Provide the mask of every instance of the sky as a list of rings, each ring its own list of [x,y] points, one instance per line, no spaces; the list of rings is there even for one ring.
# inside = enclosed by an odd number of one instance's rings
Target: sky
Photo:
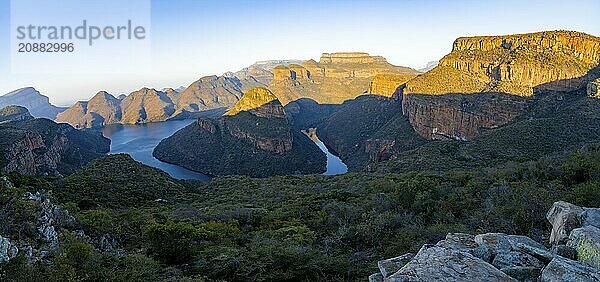
[[[318,59],[323,52],[359,51],[384,56],[392,64],[422,69],[428,61],[438,60],[450,51],[454,39],[463,36],[513,34],[549,30],[576,30],[600,37],[600,0],[564,1],[547,0],[543,1],[472,1],[468,0],[454,1],[429,0],[393,1],[376,0],[366,1],[340,0],[318,1],[309,0],[299,1],[270,0],[266,1],[140,0],[149,2],[148,54],[134,50],[113,57],[114,70],[127,70],[127,72],[98,72],[104,59],[95,57],[79,60],[80,64],[70,68],[72,72],[38,73],[32,70],[47,69],[53,66],[44,66],[45,60],[31,63],[31,72],[15,72],[11,65],[11,30],[11,0],[0,0],[0,94],[31,85],[50,98],[52,103],[63,106],[70,105],[78,100],[86,100],[102,89],[116,95],[129,93],[144,87],[157,88],[186,86],[203,76],[238,70],[257,61],[275,59]],[[65,5],[55,5],[38,12],[42,15],[68,14],[76,21],[81,21],[77,12],[70,14]],[[145,64],[132,63],[131,57],[139,53],[145,54]],[[58,4],[62,0],[49,0]]]

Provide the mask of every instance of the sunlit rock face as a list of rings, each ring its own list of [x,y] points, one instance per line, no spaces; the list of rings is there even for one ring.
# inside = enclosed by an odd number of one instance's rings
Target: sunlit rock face
[[[318,63],[314,60],[308,60],[301,64],[292,64],[285,66],[279,66],[273,69],[273,79],[269,85],[270,89],[284,105],[302,98],[308,98],[322,104],[339,104],[347,100],[353,99],[365,93],[372,93],[370,89],[390,96],[398,85],[394,85],[399,80],[405,81],[415,76],[420,72],[407,67],[395,66],[389,63],[382,56],[372,56],[366,53],[354,53],[323,53]],[[373,89],[372,83],[376,77],[377,80]],[[394,77],[401,74],[402,78]],[[378,78],[377,75],[387,75]]]
[[[585,87],[597,74],[600,61],[600,39],[583,33],[567,31],[555,31],[503,36],[490,36],[458,38],[454,43],[452,52],[441,59],[439,65],[430,71],[415,78],[398,88],[395,96],[403,99],[403,111],[419,134],[428,139],[446,139],[450,138],[466,140],[475,137],[481,128],[492,128],[504,125],[523,113],[526,99],[538,91],[571,91]]]

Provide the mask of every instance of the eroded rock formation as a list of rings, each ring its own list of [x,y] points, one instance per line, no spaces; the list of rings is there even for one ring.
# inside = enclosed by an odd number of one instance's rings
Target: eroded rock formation
[[[388,74],[391,76],[378,78],[378,84],[374,87],[379,91],[385,91],[385,93],[376,93],[390,95],[394,91],[389,91],[390,83],[394,84],[405,77],[415,76],[418,72],[410,68],[391,65],[382,56],[372,56],[366,53],[323,53],[318,63],[314,60],[308,60],[301,64],[292,64],[288,66],[279,66],[273,69],[274,78],[269,85],[269,89],[277,96],[284,105],[290,102],[303,98],[308,98],[322,104],[338,104],[368,92],[374,77],[381,74]]]
[[[397,89],[396,96],[403,95],[403,110],[418,133],[428,139],[470,139],[477,135],[481,128],[493,128],[507,124],[523,112],[523,97],[533,96],[534,91],[570,91],[582,88],[597,75],[597,67],[600,62],[600,38],[581,33],[566,31],[553,31],[514,35],[458,38],[454,43],[452,52],[441,59],[439,65],[430,71],[411,80]],[[484,97],[493,95],[496,99],[484,98],[485,102],[493,103],[485,106],[483,102],[477,102],[478,108],[469,107],[469,98],[460,97],[475,94]],[[427,99],[422,96],[432,96],[436,99]]]
[[[201,118],[191,125],[179,131],[172,136],[160,142],[153,152],[154,156],[163,161],[180,165],[189,169],[212,175],[228,175],[233,174],[248,175],[254,177],[264,177],[273,175],[317,173],[325,171],[326,157],[310,139],[298,131],[293,130],[289,123],[283,107],[277,98],[268,90],[264,88],[255,88],[248,91],[238,103],[222,117],[217,119]]]

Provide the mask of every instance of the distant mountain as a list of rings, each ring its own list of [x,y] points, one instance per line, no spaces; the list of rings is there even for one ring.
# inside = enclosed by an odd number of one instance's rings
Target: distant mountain
[[[49,98],[41,94],[35,89],[31,87],[27,87],[13,91],[0,97],[0,108],[12,105],[21,106],[27,108],[34,117],[42,118],[55,119],[57,114],[65,110],[67,108],[57,107],[49,103]]]
[[[439,61],[431,61],[427,63],[425,67],[418,70],[419,72],[423,72],[423,73],[427,72],[432,69],[439,65]]]
[[[391,65],[382,56],[372,56],[366,53],[355,53],[323,53],[318,63],[312,59],[299,64],[291,64],[287,66],[279,66],[273,69],[274,78],[268,86],[284,105],[290,102],[303,98],[311,99],[322,104],[339,104],[347,100],[352,99],[369,91],[373,78],[380,74],[405,75],[409,79],[420,73],[411,68]],[[396,85],[389,86],[385,93],[376,93],[384,95],[391,96]]]
[[[161,141],[154,151],[154,156],[162,161],[182,166],[192,170],[211,175],[247,175],[253,177],[266,177],[276,175],[320,173],[325,172],[326,158],[323,152],[305,135],[291,128],[282,105],[276,97],[268,90],[264,88],[254,88],[245,93],[241,100],[221,118],[215,119],[201,118],[196,122],[177,132],[172,136]]]
[[[26,175],[62,175],[71,173],[76,169],[86,164],[90,161],[107,153],[110,148],[110,140],[96,132],[80,131],[66,124],[58,124],[50,120],[41,118],[34,119],[23,107],[10,106],[0,109],[0,144],[0,172],[5,173],[16,172]]]
[[[241,70],[234,73],[230,73],[228,74],[238,78],[244,86],[244,92],[254,87],[267,87],[274,77],[273,73],[273,69],[278,66],[287,66],[293,64],[301,64],[304,60],[268,60],[266,61],[260,61],[253,64]]]
[[[183,91],[167,88],[160,91],[154,89],[144,88],[125,96],[115,97],[106,92],[100,92],[88,101],[82,101],[78,102],[64,112],[57,116],[56,121],[68,123],[77,128],[96,128],[111,124],[136,124],[165,121],[171,119],[178,119],[198,116],[203,112],[211,113],[217,109],[224,109],[232,107],[242,97],[242,84],[236,77],[214,76],[206,76],[193,83]]]

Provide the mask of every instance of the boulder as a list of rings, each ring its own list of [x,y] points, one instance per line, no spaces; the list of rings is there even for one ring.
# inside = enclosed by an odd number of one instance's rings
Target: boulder
[[[600,268],[600,229],[593,226],[583,226],[585,227],[578,228],[571,231],[567,245],[575,249],[577,253],[577,260],[584,263],[597,268]]]
[[[511,277],[517,279],[518,281],[529,282],[537,282],[543,268],[532,267],[516,266],[514,267],[510,267],[502,268],[501,271],[505,273]]]
[[[583,209],[583,213],[580,214],[580,221],[583,227],[584,226],[593,226],[599,228],[600,228],[600,209],[598,208],[588,208],[584,207]]]
[[[456,250],[451,248],[447,248],[433,245],[425,245],[421,249],[414,258],[414,259],[397,272],[385,280],[388,281],[517,281],[508,275],[486,262],[466,252]]]
[[[600,281],[600,270],[571,260],[560,257],[555,257],[543,270],[539,281],[543,282],[576,281]]]
[[[415,254],[411,253],[408,253],[397,257],[379,261],[378,264],[379,269],[383,277],[388,277],[396,272],[409,262],[414,258]]]
[[[500,269],[514,267],[532,267],[541,269],[544,265],[540,260],[528,254],[517,251],[512,251],[504,253],[500,253],[495,256],[491,264]]]
[[[0,236],[0,263],[5,262],[13,258],[17,255],[19,250],[18,249],[13,243],[11,243],[9,239],[4,237]]]
[[[376,273],[371,275],[368,277],[369,282],[383,282],[384,280],[384,278],[382,274],[380,273]]]
[[[515,235],[509,235],[502,233],[487,233],[475,236],[475,242],[481,246],[485,246],[489,249],[493,256],[503,253],[508,253],[512,251],[519,251],[518,244],[522,244],[545,250],[546,248],[542,245],[536,242],[530,238],[525,236]]]
[[[564,245],[556,245],[551,247],[551,252],[554,254],[570,259],[575,260],[576,258],[577,252],[574,248]]]
[[[580,216],[584,213],[584,209],[578,206],[562,201],[557,201],[553,205],[546,215],[546,217],[552,225],[552,229],[549,241],[552,245],[562,244],[566,242],[571,231],[572,230],[581,226]]]
[[[475,240],[475,236],[470,234],[458,233],[449,233],[444,240],[437,242],[436,246],[444,247],[467,252],[487,262],[491,262],[491,253],[488,247],[479,245]]]

